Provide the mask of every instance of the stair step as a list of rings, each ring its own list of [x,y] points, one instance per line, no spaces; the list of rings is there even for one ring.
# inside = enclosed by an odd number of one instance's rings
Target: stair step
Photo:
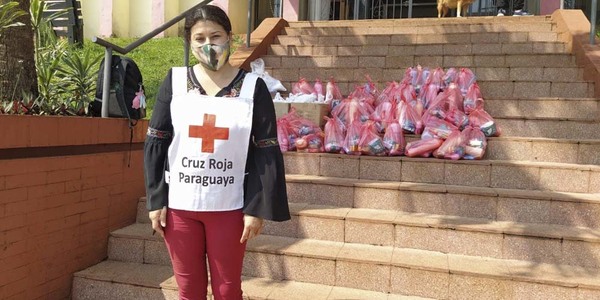
[[[538,80],[534,81],[521,81],[489,80],[477,80],[484,99],[495,99],[499,100],[508,99],[565,98],[588,98],[594,96],[595,85],[593,82],[579,81],[575,82],[547,81]],[[269,70],[267,70],[273,77],[279,79],[288,91],[292,91],[292,87],[300,78],[304,78],[312,82],[317,78],[327,79],[333,77],[342,95],[346,96],[352,92],[358,84],[362,85],[366,82],[365,75],[371,76],[374,84],[382,91],[385,87],[385,83],[395,80],[398,81],[402,79],[404,75],[403,69],[367,69],[363,68],[350,71],[347,69],[326,69],[316,68],[314,69],[287,69],[273,70],[272,74]]]
[[[498,222],[482,219],[400,212],[384,210],[345,208],[295,203],[292,221],[286,225],[270,222],[265,226],[264,234],[339,242],[428,250],[456,254],[508,259],[516,259],[547,263],[554,263],[594,268],[600,268],[600,241],[598,229],[582,228],[543,224],[534,224],[507,222]]]
[[[365,45],[346,47],[333,45],[324,41],[319,45],[290,45],[272,44],[269,48],[269,55],[276,55],[280,56],[287,55],[312,56],[323,55],[340,55],[344,53],[354,53],[357,55],[389,55],[393,56],[406,55],[479,55],[484,54],[488,55],[541,54],[568,54],[566,44],[559,42],[533,42],[511,43],[494,43],[493,37],[482,36],[481,39],[485,38],[489,38],[486,43],[480,43],[450,44],[446,43],[417,45],[391,46],[387,44],[378,45],[373,41],[368,38],[365,38],[369,44]],[[386,42],[385,38],[382,42]]]
[[[498,18],[494,16],[479,16],[477,17],[453,18],[423,18],[401,19],[384,19],[362,20],[346,20],[324,21],[292,21],[288,22],[289,27],[296,28],[325,27],[369,27],[392,26],[425,26],[445,24],[451,25],[468,24],[511,24],[552,23],[552,18],[549,16],[533,16],[526,18]]]
[[[290,36],[316,35],[341,36],[366,35],[405,34],[431,34],[442,33],[451,34],[464,33],[517,32],[550,32],[557,26],[550,22],[530,22],[528,23],[513,23],[459,24],[431,24],[427,26],[402,25],[401,23],[384,25],[375,24],[363,27],[351,26],[307,27],[309,26],[299,27],[285,27],[280,33]]]
[[[584,288],[586,293],[600,293],[600,278],[598,268],[585,268],[562,264],[551,264],[518,260],[496,259],[443,253],[435,251],[348,243],[262,235],[248,242],[243,274],[247,276],[272,278],[278,280],[290,280],[356,288],[386,293],[395,293],[437,298],[448,298],[441,294],[433,294],[417,289],[413,284],[399,279],[420,275],[421,279],[428,279],[451,276],[459,274],[468,278],[455,278],[463,284],[475,280],[499,280],[503,282],[524,282],[549,285],[559,287]],[[429,230],[426,235],[418,231],[411,236],[408,232],[402,232],[397,235],[410,243],[415,242],[448,245],[444,241],[458,241],[450,245],[467,252],[475,248],[485,248],[490,249],[498,245],[487,240],[475,237],[473,241],[462,242],[465,238],[457,239],[442,238]],[[534,238],[521,242],[520,246],[528,250],[527,255],[531,257],[545,257],[552,253]],[[525,234],[533,232],[531,225],[522,228],[508,224],[504,230]],[[455,228],[461,228],[459,220],[443,225],[432,220],[426,226],[451,226]],[[539,231],[545,231],[549,235],[557,235],[554,227],[538,226]],[[140,280],[137,276],[125,275],[111,270],[115,277]],[[133,283],[138,286],[148,286],[149,279],[143,278],[143,282],[137,281]],[[565,246],[564,252],[568,253],[570,249],[581,249],[581,245]],[[597,233],[593,232],[586,237],[598,240]],[[147,231],[143,231],[146,239],[155,239]],[[460,235],[460,230],[451,230],[452,235]],[[421,216],[417,216],[413,220],[423,223]],[[464,228],[479,226],[476,224],[466,224]],[[143,269],[138,274],[145,274],[149,270]],[[166,280],[170,277],[162,275],[159,279]],[[113,239],[120,235],[115,231]],[[130,263],[134,265],[153,266],[149,265]],[[515,237],[506,236],[509,241]],[[367,228],[368,232],[372,232],[373,228]],[[520,241],[514,240],[518,247]],[[410,238],[415,234],[419,238]],[[130,229],[125,227],[122,232]],[[572,260],[578,254],[574,253]],[[385,231],[379,230],[379,234]]]
[[[484,159],[497,160],[530,161],[563,163],[587,165],[600,165],[600,140],[584,140],[562,139],[556,139],[525,137],[494,137],[488,139],[488,146]],[[413,140],[418,138],[416,136],[412,136]]]
[[[334,70],[346,74],[354,74],[353,69],[358,68],[383,68],[382,73],[393,72],[391,76],[382,79],[397,80],[395,75],[404,75],[405,67],[401,64],[412,60],[418,63],[407,65],[414,66],[418,64],[433,69],[439,66],[445,69],[453,67],[458,68],[466,67],[471,68],[475,75],[479,75],[475,71],[480,69],[483,77],[478,79],[487,78],[497,80],[547,81],[551,80],[568,81],[581,80],[583,69],[576,66],[572,56],[567,54],[539,54],[540,58],[547,58],[545,61],[534,59],[540,64],[531,65],[531,61],[524,62],[526,58],[537,55],[462,55],[430,56],[429,57],[409,55],[397,56],[375,55],[371,54],[354,56],[344,55],[296,56],[280,56],[268,55],[262,57],[265,62],[266,70],[271,74],[276,73],[277,69],[290,69],[302,72],[306,72],[308,68],[321,68],[330,72]],[[426,58],[439,64],[425,64],[420,62]],[[282,80],[290,80],[286,78],[278,78]],[[348,77],[339,77],[343,80]],[[363,73],[360,78],[364,79]],[[561,71],[567,73],[562,75]]]
[[[73,299],[114,300],[112,299],[129,300],[178,299],[176,284],[170,267],[110,261],[106,261],[75,274],[73,286]],[[298,300],[313,299],[317,300],[326,299],[362,299],[385,300],[426,300],[427,298],[412,296],[393,295],[391,294],[311,283],[275,280],[267,278],[248,277],[244,276],[242,280],[242,288],[244,292],[244,299],[251,299],[256,300],[263,299]]]
[[[311,35],[294,36],[284,35],[279,35],[275,37],[274,44],[278,44],[290,46],[297,45],[312,45],[316,46],[321,45],[337,46],[346,45],[403,45],[426,44],[438,44],[442,43],[457,44],[513,43],[536,42],[559,42],[560,33],[554,32],[478,32],[476,33],[443,33],[391,34],[391,33],[376,35],[341,35],[333,36]]]
[[[464,160],[456,161],[430,158],[388,157],[358,156],[323,153],[302,153],[284,152],[285,167],[287,174],[312,175],[344,178],[399,181],[419,183],[428,183],[480,187],[568,192],[579,193],[600,193],[600,166],[557,163],[501,161],[468,161]]]
[[[502,131],[502,136],[527,137],[536,137],[560,139],[592,139],[596,140],[600,139],[600,124],[598,120],[551,118],[519,117],[506,118],[506,117],[494,117]]]
[[[531,137],[519,137],[504,136],[500,137],[492,137],[487,140],[488,144],[486,152],[483,158],[485,160],[521,161],[530,162],[539,162],[560,163],[586,165],[600,165],[600,140],[572,139],[541,138]],[[418,135],[405,134],[405,138],[408,143],[422,138]]]
[[[520,299],[529,298],[524,294],[533,291],[544,293],[540,300],[557,292],[565,293],[565,299],[575,299],[578,294],[598,297],[600,293],[600,278],[598,269],[587,269],[572,266],[536,263],[513,260],[505,260],[448,254],[429,251],[312,240],[307,240],[263,235],[249,241],[243,273],[248,276],[267,277],[320,283],[386,292],[406,294],[439,299],[501,299],[505,298]],[[481,284],[488,286],[502,286],[501,292],[493,288],[479,289]]]
[[[364,179],[349,179],[304,175],[286,175],[289,202],[317,205],[327,205],[345,208],[356,208],[377,209],[415,213],[455,216],[470,218],[486,219],[490,221],[532,223],[587,227],[600,229],[600,220],[594,216],[600,214],[600,194],[576,193],[569,193],[461,186],[404,182],[389,182]]]
[[[485,99],[484,108],[489,114],[495,117],[537,117],[539,118],[546,117],[566,119],[600,119],[600,99],[588,98],[547,98],[525,99],[489,99]]]
[[[573,55],[560,53],[548,54],[516,54],[490,55],[486,54],[440,55],[427,55],[423,54],[413,55],[408,54],[392,55],[374,55],[370,53],[366,55],[347,53],[349,54],[309,56],[263,56],[268,68],[285,68],[294,69],[323,68],[333,69],[339,72],[349,72],[354,68],[383,68],[387,70],[399,70],[404,71],[404,64],[413,59],[413,63],[407,66],[413,66],[420,64],[424,67],[434,68],[439,66],[445,68],[456,67],[499,68],[521,68],[512,72],[523,72],[527,69],[552,68],[578,68]],[[352,46],[354,50],[360,50],[362,47]],[[276,69],[267,69],[273,73]]]
[[[72,297],[76,300],[91,299],[97,300],[104,299],[108,300],[117,299],[158,299],[177,299],[177,294],[169,292],[168,290],[161,290],[161,285],[175,281],[172,278],[173,274],[170,266],[164,266],[123,262],[105,261],[74,274]]]

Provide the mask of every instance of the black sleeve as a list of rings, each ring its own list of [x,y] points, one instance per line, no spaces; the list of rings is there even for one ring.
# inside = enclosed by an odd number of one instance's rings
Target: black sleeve
[[[253,120],[251,138],[246,166],[247,175],[245,179],[245,190],[244,213],[250,215],[273,221],[285,221],[291,219],[288,206],[283,157],[278,144],[277,139],[276,116],[273,102],[265,82],[259,78],[256,84],[254,97]]]
[[[172,96],[172,87],[171,83],[172,73],[170,70],[159,89],[149,126],[144,146],[144,170],[148,210],[156,210],[168,205],[168,185],[165,181],[165,171],[168,164],[167,159],[168,149],[172,140],[173,130],[170,108]]]

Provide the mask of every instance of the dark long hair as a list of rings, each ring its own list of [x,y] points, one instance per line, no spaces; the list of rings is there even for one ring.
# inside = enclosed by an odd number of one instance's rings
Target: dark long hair
[[[220,8],[218,6],[210,5],[206,5],[187,14],[185,19],[184,32],[184,38],[189,42],[191,38],[191,28],[199,21],[211,21],[216,23],[222,26],[225,30],[227,34],[231,33],[232,28],[230,20],[226,13]]]

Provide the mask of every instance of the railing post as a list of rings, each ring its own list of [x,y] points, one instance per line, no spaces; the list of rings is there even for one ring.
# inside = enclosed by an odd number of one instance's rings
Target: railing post
[[[592,0],[591,14],[591,18],[590,23],[591,21],[590,38],[590,44],[593,45],[595,44],[596,27],[597,11],[598,6],[597,5],[597,0]]]
[[[189,40],[185,37],[184,38],[184,64],[187,68],[189,65],[189,58],[190,44]]]
[[[101,118],[109,118],[109,103],[108,103],[110,96],[110,80],[111,76],[112,56],[112,48],[106,46],[105,51],[104,65],[103,82],[102,104],[101,111]]]
[[[251,17],[252,15],[252,9],[253,11],[252,5],[253,1],[252,0],[248,0],[248,14],[247,31],[247,35],[246,44],[247,48],[250,48],[251,41],[252,21]]]
[[[560,0],[560,8],[561,10],[564,9],[564,1],[566,0]]]
[[[110,85],[112,58],[112,54],[113,50],[124,55],[130,52],[153,37],[185,18],[186,14],[193,10],[206,5],[213,1],[211,0],[203,0],[203,1],[184,12],[137,40],[127,46],[128,47],[123,48],[102,39],[96,36],[92,38],[92,42],[105,47],[105,54],[104,65],[102,105],[101,112],[101,117],[107,118],[109,113]],[[187,52],[185,60],[189,55],[189,44],[183,52]]]
[[[409,0],[409,4],[407,5],[409,5],[408,10],[408,17],[409,19],[412,18],[413,2],[413,0]]]

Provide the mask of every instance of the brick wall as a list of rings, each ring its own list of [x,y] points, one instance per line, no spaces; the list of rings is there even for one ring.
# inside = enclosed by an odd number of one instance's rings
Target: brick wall
[[[142,142],[147,122],[142,122],[136,126],[129,168],[129,131],[124,120],[57,117],[0,116],[0,129],[4,138],[0,139],[0,259],[0,299],[64,299],[70,296],[73,273],[102,261],[107,255],[107,242],[109,232],[135,222],[138,198],[144,195]]]

